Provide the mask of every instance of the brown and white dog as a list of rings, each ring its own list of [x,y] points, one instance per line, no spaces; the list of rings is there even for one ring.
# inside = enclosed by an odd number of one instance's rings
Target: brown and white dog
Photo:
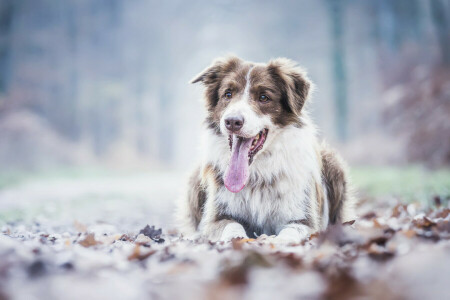
[[[212,240],[229,240],[235,237],[253,237],[263,234],[276,235],[275,240],[282,242],[299,242],[310,234],[325,229],[328,225],[353,219],[352,198],[349,192],[349,186],[341,159],[323,144],[318,143],[315,129],[304,107],[313,87],[305,72],[292,61],[284,58],[275,59],[266,64],[247,62],[234,56],[219,59],[193,79],[192,83],[200,82],[206,87],[205,98],[208,113],[202,146],[203,160],[190,179],[187,193],[179,204],[177,215],[181,232],[188,235],[197,232]]]

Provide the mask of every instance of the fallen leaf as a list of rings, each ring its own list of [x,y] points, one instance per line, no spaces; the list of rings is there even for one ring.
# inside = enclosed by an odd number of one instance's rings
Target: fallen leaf
[[[450,233],[450,221],[446,219],[450,219],[450,218],[443,219],[441,218],[436,220],[436,229],[439,231]]]
[[[391,216],[396,218],[400,217],[400,215],[407,212],[407,205],[403,204],[398,204],[393,208],[392,213],[392,215]]]
[[[177,264],[176,264],[171,268],[167,271],[168,276],[169,275],[173,275],[183,273],[187,271],[188,269],[192,268],[195,264],[192,262],[182,262]]]
[[[442,209],[442,208],[440,209],[434,213],[433,217],[436,218],[441,218],[446,219],[450,214],[450,209],[448,208],[444,208]]]
[[[251,238],[245,238],[240,240],[241,243],[253,242],[257,239]]]
[[[319,245],[323,244],[326,240],[341,247],[347,244],[360,243],[361,237],[357,234],[355,230],[348,226],[344,226],[339,224],[331,225],[323,232],[319,233]]]
[[[371,211],[369,212],[368,212],[360,217],[363,219],[365,219],[369,220],[377,217],[377,214],[375,212]]]
[[[250,270],[255,267],[261,267],[265,268],[273,266],[262,254],[255,251],[249,251],[241,262],[242,263],[234,264],[230,264],[230,262],[225,262],[225,266],[220,274],[221,278],[226,284],[233,285],[244,285],[248,283],[248,274]]]
[[[146,259],[155,253],[156,253],[156,250],[150,250],[142,251],[140,246],[138,245],[136,245],[134,249],[132,254],[128,256],[128,260],[132,261],[133,260],[137,260],[142,261]]]
[[[157,229],[153,226],[146,225],[139,233],[144,235],[155,241],[159,243],[163,243],[165,240],[161,238],[162,231],[161,227],[160,229]]]
[[[417,227],[424,229],[429,229],[434,226],[436,226],[436,223],[424,215],[418,215],[413,219],[412,224],[416,226]]]
[[[163,262],[171,260],[175,258],[175,256],[172,252],[171,254],[169,247],[165,247],[164,250],[163,254],[160,258],[160,262]]]
[[[370,257],[377,260],[382,261],[389,259],[393,257],[395,253],[391,250],[379,245],[375,243],[371,244],[367,251]]]
[[[348,221],[341,224],[343,225],[353,225],[355,222],[355,220],[350,220],[352,221]]]
[[[95,235],[93,233],[89,233],[83,240],[79,242],[79,244],[85,247],[89,247],[101,244],[101,242],[100,242],[95,239]]]
[[[238,250],[238,251],[243,249],[243,243],[241,243],[239,238],[234,238],[230,241],[232,242],[232,247],[234,250]]]
[[[130,237],[130,236],[126,234],[122,234],[119,238],[118,240],[123,241],[133,242],[134,240],[134,239]]]
[[[291,268],[296,269],[300,268],[303,264],[303,262],[302,258],[293,253],[289,253],[277,252],[273,255],[279,260],[282,261]]]
[[[416,236],[416,231],[410,229],[408,230],[402,230],[401,233],[403,233],[406,237],[411,238],[415,236]]]
[[[136,238],[134,242],[137,244],[143,245],[147,245],[147,244],[151,243],[152,239],[147,236],[143,234],[139,234]]]

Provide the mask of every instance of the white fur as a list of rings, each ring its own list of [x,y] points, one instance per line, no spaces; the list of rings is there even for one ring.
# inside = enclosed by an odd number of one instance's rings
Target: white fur
[[[228,131],[225,127],[225,119],[231,117],[241,115],[244,119],[244,123],[242,129],[240,130],[239,135],[244,137],[249,138],[256,136],[261,130],[265,128],[269,128],[273,127],[270,117],[266,115],[260,116],[255,112],[250,103],[252,100],[250,96],[250,75],[253,68],[250,68],[246,76],[246,85],[240,99],[232,103],[227,107],[222,116],[220,122],[220,127],[221,131],[224,135],[228,135]]]
[[[287,243],[285,244],[294,243],[298,243],[300,242],[307,237],[309,232],[307,227],[304,225],[299,224],[299,225],[295,224],[293,225],[287,226],[281,230],[279,234],[276,236],[275,241],[277,243]]]
[[[292,126],[278,128],[271,124],[267,140],[262,151],[257,153],[253,162],[249,169],[249,183],[238,193],[232,193],[224,187],[219,187],[218,190],[210,189],[207,201],[214,201],[222,202],[228,209],[227,213],[233,216],[244,219],[253,225],[260,227],[267,235],[280,233],[286,226],[292,228],[292,224],[286,225],[289,221],[306,219],[305,208],[309,205],[317,205],[317,201],[309,201],[305,192],[310,186],[312,178],[321,183],[321,173],[319,159],[315,150],[316,141],[315,130],[305,113],[303,119],[304,126],[300,128]],[[230,153],[227,139],[223,136],[218,136],[208,130],[204,138],[204,149],[206,150],[203,163],[217,165],[222,171],[226,170],[230,157]],[[206,203],[204,217],[200,225],[200,230],[207,230],[208,223],[213,218],[214,208]],[[277,177],[277,182],[269,188],[262,190],[257,188],[253,189],[252,182],[270,182]],[[310,232],[303,232],[307,227],[301,227],[300,234],[296,240],[305,238]],[[319,228],[311,228],[311,230],[318,230],[327,226],[321,223]],[[310,213],[316,213],[318,209],[312,208]],[[318,215],[313,218],[318,220]]]
[[[323,183],[322,186],[324,195],[324,199],[323,203],[324,207],[323,211],[321,229],[323,230],[327,228],[329,221],[329,207],[327,190],[324,185]]]
[[[229,241],[234,238],[248,238],[246,233],[242,225],[236,222],[232,222],[232,223],[227,224],[222,233],[221,237],[221,241]]]
[[[249,70],[246,75],[246,85],[244,89],[244,97],[248,99],[250,96],[250,90],[251,82],[250,77],[252,69],[253,71],[254,66],[251,66]]]

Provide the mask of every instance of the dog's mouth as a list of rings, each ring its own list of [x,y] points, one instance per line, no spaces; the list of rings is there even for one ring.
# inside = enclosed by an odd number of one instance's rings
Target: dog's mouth
[[[229,143],[230,149],[233,153],[233,140],[236,139],[239,144],[240,147],[248,142],[248,140],[251,140],[251,145],[248,151],[248,165],[250,165],[253,161],[253,159],[257,152],[258,152],[262,149],[267,137],[268,131],[268,129],[262,129],[256,136],[252,138],[245,138],[240,136],[234,135],[229,135],[228,140],[229,138]]]
[[[254,156],[262,149],[266,140],[268,133],[268,129],[262,129],[254,138],[247,138],[235,135],[229,135],[229,142],[231,153],[230,162],[226,171],[224,179],[225,186],[232,192],[236,193],[243,189],[248,179],[248,167],[253,161]]]

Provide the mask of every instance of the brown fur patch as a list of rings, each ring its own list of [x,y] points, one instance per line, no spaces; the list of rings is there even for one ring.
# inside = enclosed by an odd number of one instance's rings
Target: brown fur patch
[[[307,218],[299,220],[294,220],[289,222],[289,224],[301,224],[306,226],[310,228],[314,228],[313,220],[312,220],[311,216],[308,215]]]
[[[318,207],[320,214],[320,220],[323,216],[324,210],[324,197],[322,184],[318,182],[315,182],[315,188],[316,196]]]
[[[207,198],[207,194],[206,191],[201,183],[200,168],[198,168],[192,175],[189,180],[189,187],[188,198],[190,211],[190,215],[192,218],[192,222],[196,230],[202,218],[203,212],[203,208]]]
[[[345,201],[348,200],[347,180],[342,160],[332,150],[325,146],[324,146],[321,152],[322,162],[322,175],[327,192],[328,200],[330,205],[329,216],[329,220],[330,224],[342,223],[343,219],[343,212]]]
[[[216,190],[221,186],[224,184],[223,179],[223,175],[219,170],[219,169],[211,164],[207,164],[202,171],[202,184],[206,186],[206,185],[210,185],[211,186]]]

